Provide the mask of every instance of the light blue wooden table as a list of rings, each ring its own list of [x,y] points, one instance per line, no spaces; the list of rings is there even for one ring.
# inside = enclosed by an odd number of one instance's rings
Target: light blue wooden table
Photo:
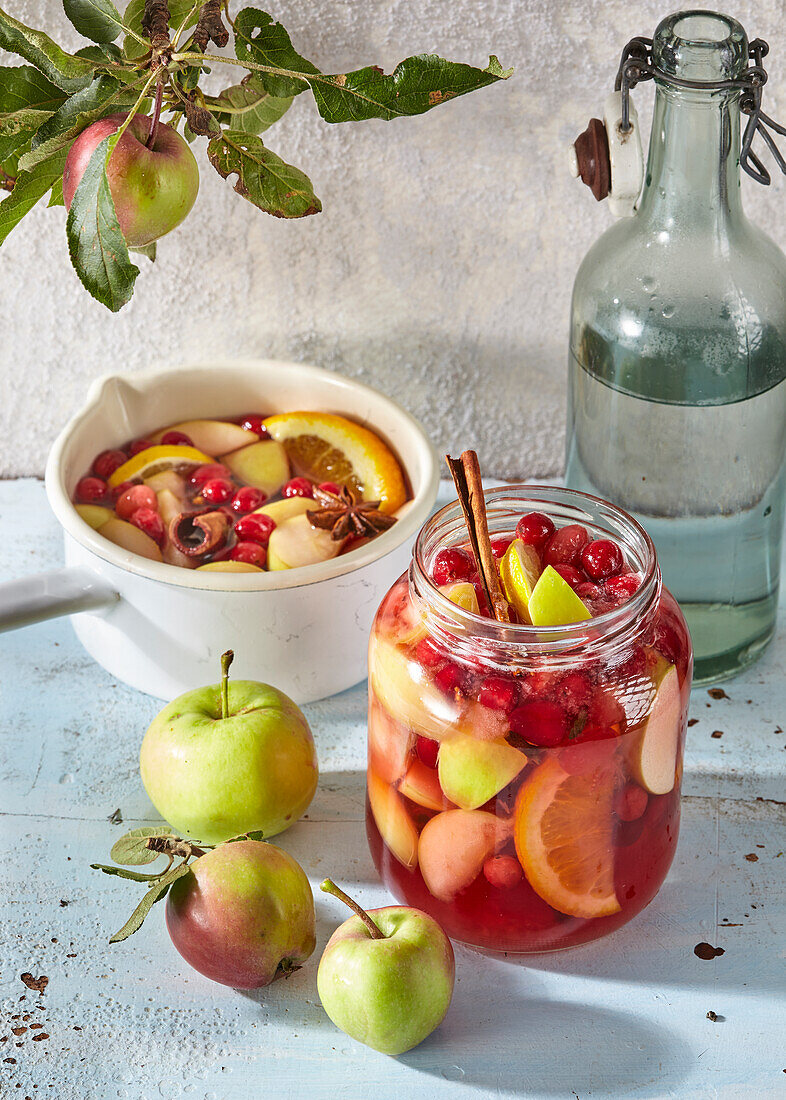
[[[488,959],[459,947],[455,999],[443,1025],[419,1048],[396,1060],[363,1048],[334,1028],[319,1006],[315,980],[318,956],[334,926],[346,917],[338,902],[317,894],[318,945],[312,961],[289,980],[249,995],[213,984],[187,968],[170,945],[160,905],[139,934],[112,948],[106,940],[129,913],[134,886],[89,870],[124,829],[156,820],[136,771],[139,742],[159,703],[114,682],[82,652],[67,621],[61,620],[0,636],[2,731],[0,738],[0,1097],[4,1100],[153,1100],[185,1097],[197,1100],[397,1100],[518,1096],[540,1100],[611,1097],[765,1098],[786,1096],[786,1015],[784,967],[786,844],[785,630],[752,672],[726,685],[729,699],[712,700],[705,689],[694,692],[685,771],[683,825],[674,868],[656,901],[627,928],[590,947],[515,963]],[[365,685],[307,709],[319,751],[322,781],[307,818],[281,837],[280,843],[302,863],[315,885],[327,874],[349,888],[366,907],[388,902],[369,858],[364,835]],[[0,482],[0,578],[56,567],[61,561],[60,537],[39,482]],[[701,940],[723,948],[726,954],[707,963],[692,951]],[[25,987],[21,973],[50,979],[43,994]],[[124,825],[107,820],[119,807]]]

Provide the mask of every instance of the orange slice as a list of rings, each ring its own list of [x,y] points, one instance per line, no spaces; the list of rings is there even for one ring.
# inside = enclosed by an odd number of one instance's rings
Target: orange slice
[[[613,806],[616,773],[613,768],[603,767],[578,775],[568,774],[553,757],[539,765],[522,787],[516,802],[514,836],[518,858],[533,889],[551,906],[564,914],[585,918],[608,916],[621,910],[614,889]]]
[[[272,438],[282,443],[295,472],[318,482],[331,481],[341,485],[346,484],[360,492],[365,500],[380,500],[380,511],[391,515],[407,501],[407,493],[400,464],[391,450],[375,433],[346,418],[333,414],[303,411],[275,415],[266,419],[265,425]]]
[[[192,466],[194,467],[215,462],[214,458],[191,446],[179,445],[157,445],[145,449],[132,457],[115,470],[108,480],[109,487],[113,488],[125,481],[137,478],[147,478],[169,469]]]

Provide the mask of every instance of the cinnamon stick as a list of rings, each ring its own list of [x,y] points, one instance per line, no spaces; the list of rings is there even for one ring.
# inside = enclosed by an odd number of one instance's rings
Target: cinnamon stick
[[[497,621],[510,622],[509,607],[502,591],[490,541],[479,461],[475,451],[463,451],[460,461],[446,455],[446,460],[455,484],[459,501],[463,511],[473,552],[477,563],[480,576],[489,607]]]

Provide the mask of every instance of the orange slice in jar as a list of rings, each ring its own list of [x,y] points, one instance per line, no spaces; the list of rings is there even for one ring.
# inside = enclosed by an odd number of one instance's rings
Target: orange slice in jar
[[[567,915],[589,919],[614,914],[621,908],[614,889],[613,803],[617,773],[613,767],[600,767],[578,774],[567,773],[556,758],[549,758],[537,767],[523,784],[516,802],[514,836],[517,855],[530,884],[539,896],[555,909]]]
[[[390,448],[372,431],[342,416],[326,413],[299,411],[270,416],[264,422],[271,437],[283,444],[294,471],[317,482],[331,482],[352,487],[366,500],[380,500],[380,512],[392,515],[407,501],[407,493],[401,466]]]
[[[191,446],[183,445],[159,445],[149,447],[133,456],[114,471],[107,481],[111,489],[126,481],[138,478],[148,478],[169,469],[196,467],[215,462],[214,458]]]

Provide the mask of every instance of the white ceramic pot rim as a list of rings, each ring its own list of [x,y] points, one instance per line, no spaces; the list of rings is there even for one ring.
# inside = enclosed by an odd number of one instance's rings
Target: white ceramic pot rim
[[[156,367],[136,372],[106,374],[95,380],[90,387],[85,405],[64,427],[51,448],[46,466],[45,483],[50,505],[65,531],[81,545],[101,559],[121,569],[167,585],[182,588],[226,592],[250,592],[300,587],[352,573],[387,555],[416,534],[431,512],[439,481],[438,459],[432,445],[420,422],[396,402],[363,383],[317,367],[287,361],[238,359],[222,363]],[[329,379],[339,396],[341,390],[362,391],[373,405],[384,408],[389,416],[396,418],[407,432],[412,454],[398,456],[405,469],[418,460],[427,473],[413,499],[404,506],[397,523],[365,545],[329,561],[290,570],[239,574],[192,570],[153,561],[131,554],[102,537],[78,515],[67,491],[62,456],[70,437],[101,402],[107,388],[121,381],[130,385],[148,384],[163,376],[208,369],[218,374],[221,370],[252,366],[259,368],[277,368],[300,377],[305,386],[310,381]]]

